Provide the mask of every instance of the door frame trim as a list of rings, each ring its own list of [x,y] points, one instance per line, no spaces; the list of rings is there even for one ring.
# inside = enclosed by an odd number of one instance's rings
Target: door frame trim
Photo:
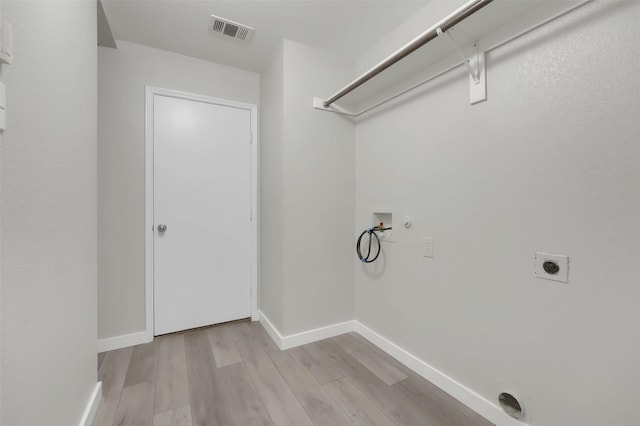
[[[207,103],[248,110],[251,118],[250,169],[251,201],[250,211],[246,214],[250,215],[251,227],[250,256],[251,260],[250,299],[252,320],[256,321],[259,317],[258,312],[258,222],[259,214],[257,201],[258,195],[257,187],[258,149],[257,120],[257,105],[239,102],[170,89],[146,85],[145,90],[146,94],[145,99],[145,268],[146,328],[145,333],[148,341],[152,341],[154,337],[154,304],[153,249],[154,233],[153,229],[154,191],[154,125],[154,109],[153,100],[156,95]]]

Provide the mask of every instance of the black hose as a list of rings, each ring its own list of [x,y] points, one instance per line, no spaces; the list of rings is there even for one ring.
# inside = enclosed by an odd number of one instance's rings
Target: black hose
[[[379,227],[381,226],[376,226],[371,228],[367,229],[361,233],[357,240],[356,247],[356,252],[361,262],[366,263],[371,263],[375,261],[379,256],[381,249],[380,240],[377,234],[377,231],[383,231],[390,230],[392,227],[384,228]],[[363,256],[361,249],[362,238],[367,234],[369,235],[368,243],[367,252],[366,256]],[[372,234],[375,238],[377,245],[377,250],[374,257],[371,259],[371,250]]]

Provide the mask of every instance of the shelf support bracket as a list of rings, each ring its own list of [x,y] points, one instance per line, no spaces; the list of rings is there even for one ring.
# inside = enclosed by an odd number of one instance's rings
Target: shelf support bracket
[[[445,32],[441,28],[437,28],[436,33],[440,36],[446,34],[451,41],[456,51],[463,61],[463,64],[469,73],[470,85],[470,104],[474,104],[486,100],[486,77],[485,56],[485,52],[480,52],[478,40],[474,41],[473,46],[475,50],[475,60],[469,59],[465,56],[459,44],[449,30]]]
[[[320,110],[337,113],[343,115],[354,117],[358,116],[347,109],[341,107],[336,104],[332,104],[326,108],[324,105],[324,100],[315,96],[313,99],[313,107]]]

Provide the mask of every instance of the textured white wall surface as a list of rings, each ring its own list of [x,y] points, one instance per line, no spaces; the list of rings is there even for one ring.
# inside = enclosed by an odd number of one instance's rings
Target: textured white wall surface
[[[93,1],[53,2],[5,1],[1,2],[3,15],[13,24],[15,61],[2,67],[2,79],[7,88],[7,129],[2,138],[2,161],[0,165],[2,188],[1,234],[2,254],[2,409],[0,423],[7,426],[63,426],[78,425],[96,384],[96,202],[96,72],[96,5]]]
[[[393,206],[399,216],[411,215],[415,226],[396,230],[397,243],[385,243],[383,259],[377,265],[356,267],[355,318],[493,402],[503,389],[514,391],[523,401],[531,425],[558,426],[637,426],[640,377],[640,262],[640,167],[640,2],[595,2],[487,54],[488,101],[474,106],[468,104],[468,77],[462,67],[359,121],[356,127],[356,229],[370,225],[372,207]],[[570,256],[569,283],[536,279],[533,267],[537,250]],[[434,237],[434,258],[421,257],[422,236]]]
[[[98,121],[98,253],[99,257],[98,274],[99,305],[98,314],[98,337],[102,339],[143,331],[145,327],[145,241],[144,237],[145,135],[145,85],[149,85],[248,103],[259,104],[259,74],[122,41],[118,41],[118,50],[98,47]]]

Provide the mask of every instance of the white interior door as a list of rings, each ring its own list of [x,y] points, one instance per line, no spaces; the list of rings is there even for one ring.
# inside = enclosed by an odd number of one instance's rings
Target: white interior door
[[[247,317],[251,315],[251,184],[251,110],[196,100],[154,94],[153,101],[153,217],[154,334],[158,335]]]

